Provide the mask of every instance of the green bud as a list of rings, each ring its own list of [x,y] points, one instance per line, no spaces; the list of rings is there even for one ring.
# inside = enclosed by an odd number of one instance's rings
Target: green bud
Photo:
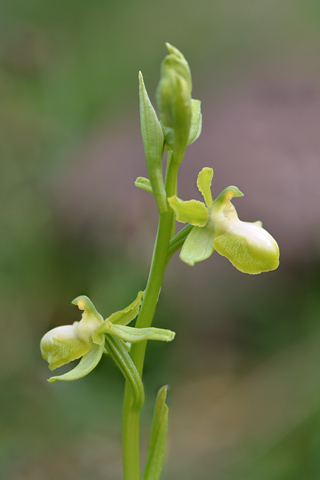
[[[168,44],[167,45],[169,53],[162,62],[161,71],[161,78],[158,86],[157,95],[157,100],[160,119],[163,125],[174,130],[174,155],[177,162],[181,163],[185,149],[188,144],[192,114],[192,102],[191,98],[192,84],[189,66],[185,58],[180,51]]]
[[[191,103],[192,111],[191,117],[191,121],[187,145],[194,143],[201,134],[202,126],[202,121],[201,104],[200,100],[191,99]],[[165,142],[164,150],[173,150],[174,146],[174,139],[175,137],[174,133],[174,129],[166,126],[162,122],[162,128],[164,136]]]
[[[252,274],[257,274],[273,270],[277,268],[279,264],[279,247],[274,239],[262,226],[261,222],[255,222],[253,223],[240,221],[236,211],[230,200],[236,196],[242,196],[241,192],[235,187],[229,187],[222,192],[209,210],[209,215],[215,230],[213,246],[218,253],[228,258],[235,267],[242,272]]]

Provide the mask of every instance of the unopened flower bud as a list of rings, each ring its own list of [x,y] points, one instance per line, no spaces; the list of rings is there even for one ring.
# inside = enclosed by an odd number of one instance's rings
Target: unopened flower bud
[[[188,142],[191,123],[192,111],[192,101],[191,97],[192,85],[191,76],[189,66],[185,58],[180,51],[168,44],[169,55],[164,60],[161,67],[161,77],[157,92],[157,100],[160,120],[165,127],[173,128],[174,134],[174,151],[176,151],[176,156],[181,157],[176,160],[180,162]]]

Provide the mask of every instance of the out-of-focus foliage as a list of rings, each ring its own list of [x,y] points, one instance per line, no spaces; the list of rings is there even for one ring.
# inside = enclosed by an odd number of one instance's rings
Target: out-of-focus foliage
[[[205,165],[212,166],[221,185],[236,183],[245,194],[244,201],[255,204],[237,177],[244,169],[240,160],[248,155],[235,143],[233,157],[225,161],[223,151],[211,153],[218,140],[210,130],[208,107],[217,109],[216,126],[227,123],[227,145],[236,141],[222,108],[236,102],[239,88],[267,72],[274,78],[302,78],[297,90],[265,89],[261,101],[268,103],[272,124],[281,125],[268,152],[260,148],[261,135],[267,128],[249,104],[236,119],[236,131],[247,124],[254,126],[252,146],[257,142],[257,159],[263,159],[263,170],[247,169],[248,185],[256,183],[260,194],[270,199],[267,229],[281,225],[279,271],[248,279],[217,257],[191,269],[175,259],[168,269],[157,314],[157,326],[175,330],[178,336],[172,345],[150,345],[145,374],[147,401],[144,418],[149,425],[155,393],[160,385],[171,383],[168,457],[163,478],[238,480],[318,480],[320,476],[319,449],[320,444],[319,271],[319,215],[309,220],[315,230],[299,229],[316,203],[308,199],[316,190],[310,187],[320,158],[316,142],[308,141],[307,149],[314,147],[312,164],[306,162],[306,149],[293,148],[287,139],[298,139],[296,117],[306,126],[309,112],[319,112],[319,78],[320,4],[315,0],[303,2],[197,1],[197,5],[181,0],[150,1],[16,0],[0,4],[0,200],[1,393],[0,400],[0,477],[9,480],[121,478],[120,436],[122,379],[110,363],[103,360],[91,375],[72,385],[50,385],[46,382],[49,372],[39,353],[39,340],[48,329],[77,320],[77,311],[69,302],[78,295],[89,294],[102,314],[117,310],[144,288],[155,229],[155,205],[149,205],[149,194],[133,188],[135,177],[145,174],[138,115],[138,70],[142,70],[150,93],[154,92],[159,76],[159,64],[165,53],[164,43],[168,41],[186,54],[193,71],[194,93],[204,107],[203,135],[209,135],[210,145],[199,140],[192,147],[194,167],[188,157],[180,170],[194,175]],[[291,208],[301,189],[305,203],[298,213]],[[301,256],[287,254],[296,238],[301,244]],[[183,198],[192,198],[191,181],[183,186]],[[286,104],[293,124],[280,121]],[[101,153],[101,137],[107,137],[110,146]],[[295,177],[292,165],[301,166],[302,175]],[[91,152],[103,157],[103,170],[98,162]],[[305,76],[312,79],[312,88],[303,83]],[[290,191],[293,198],[274,194]],[[293,235],[289,228],[296,221],[298,226]],[[123,221],[113,214],[120,207]],[[272,163],[271,181],[265,172]],[[94,178],[103,179],[102,187],[95,183]]]

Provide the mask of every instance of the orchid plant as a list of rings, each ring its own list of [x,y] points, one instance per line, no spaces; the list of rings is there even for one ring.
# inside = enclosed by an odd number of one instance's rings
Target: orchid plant
[[[109,355],[124,376],[126,382],[123,407],[123,464],[124,480],[159,480],[163,466],[168,423],[168,408],[166,404],[167,387],[162,387],[157,395],[147,457],[142,476],[140,470],[139,415],[145,399],[142,378],[146,346],[149,340],[171,342],[176,334],[171,331],[151,326],[160,292],[165,269],[172,255],[181,248],[180,259],[190,265],[205,260],[213,254],[214,250],[226,257],[241,273],[256,274],[276,269],[279,263],[279,249],[276,242],[259,221],[253,223],[240,221],[231,200],[243,195],[236,186],[227,187],[213,200],[211,189],[213,170],[208,167],[203,168],[198,175],[197,186],[204,199],[204,203],[196,200],[182,201],[177,195],[177,185],[178,171],[184,156],[186,148],[198,138],[201,132],[202,119],[200,101],[192,98],[192,83],[189,65],[182,53],[172,45],[167,44],[169,53],[162,62],[160,82],[157,91],[158,116],[149,98],[141,73],[139,73],[139,88],[141,129],[148,174],[148,178],[138,177],[135,183],[138,187],[152,194],[156,202],[159,215],[159,223],[146,290],[138,292],[136,299],[127,307],[112,314],[105,319],[96,309],[91,300],[85,296],[79,296],[72,302],[83,312],[80,322],[55,328],[44,335],[41,341],[41,354],[53,370],[80,358],[78,365],[67,373],[49,378],[49,382],[78,380],[90,373],[96,366],[104,354]],[[188,224],[175,234],[176,221]],[[166,172],[163,176],[164,153],[167,151]],[[135,326],[128,326],[135,319]]]

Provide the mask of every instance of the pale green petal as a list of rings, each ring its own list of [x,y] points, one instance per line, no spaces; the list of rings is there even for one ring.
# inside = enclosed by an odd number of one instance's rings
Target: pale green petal
[[[212,228],[208,226],[201,228],[197,227],[193,227],[182,247],[180,255],[180,259],[191,266],[206,259],[211,256],[214,250],[213,244],[214,236],[214,232]]]
[[[152,327],[146,328],[134,328],[126,326],[116,325],[111,325],[111,327],[108,332],[108,333],[118,337],[126,342],[135,343],[147,340],[165,341],[168,342],[173,340],[175,336],[175,333],[169,330],[156,328]]]
[[[204,167],[200,172],[197,179],[197,186],[200,192],[203,196],[207,207],[211,205],[213,201],[211,191],[211,186],[213,175],[213,170],[212,168]]]
[[[150,180],[144,177],[138,177],[135,182],[135,186],[144,190],[150,193],[154,193],[153,192],[151,185]]]
[[[102,356],[104,349],[104,344],[100,345],[92,345],[88,353],[85,354],[79,363],[75,368],[68,372],[62,375],[58,376],[54,376],[48,379],[49,382],[52,383],[59,381],[70,381],[78,379],[83,377],[90,373],[98,364]]]
[[[173,197],[168,198],[168,202],[175,213],[177,221],[184,223],[189,223],[192,225],[202,227],[207,224],[208,218],[208,212],[204,204],[196,200],[183,201],[176,196],[171,196]]]

